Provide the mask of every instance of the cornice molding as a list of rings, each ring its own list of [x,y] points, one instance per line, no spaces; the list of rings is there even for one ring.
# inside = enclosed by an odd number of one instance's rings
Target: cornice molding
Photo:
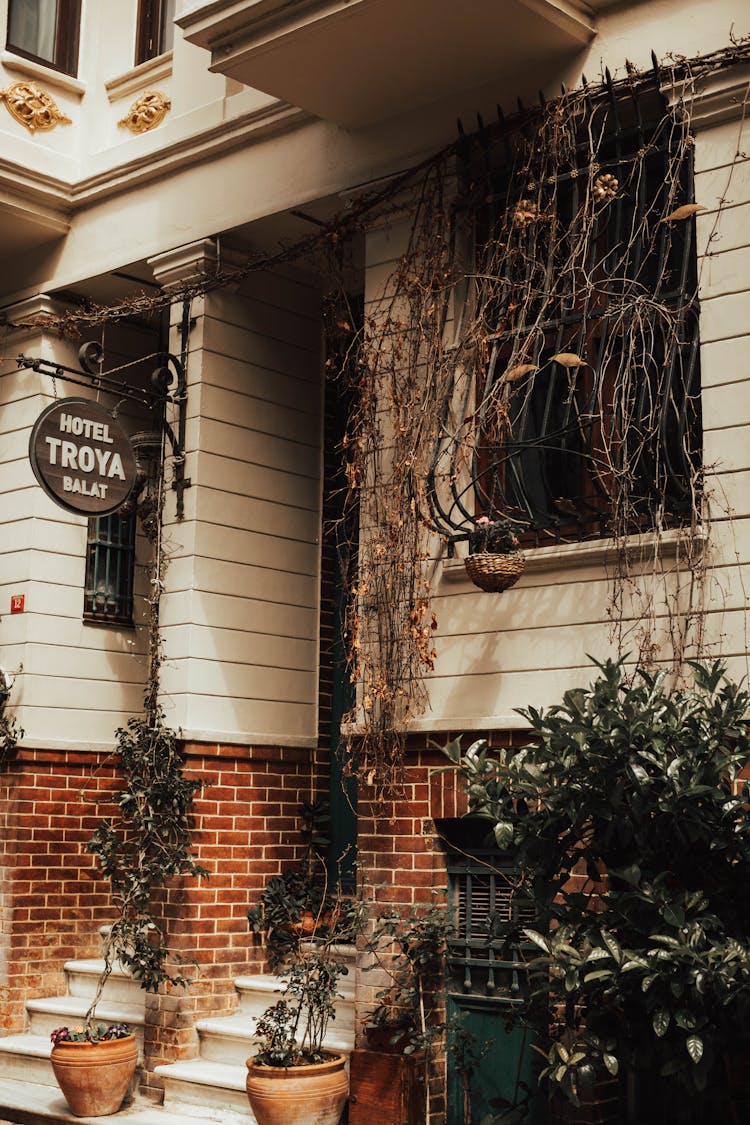
[[[105,89],[110,103],[140,93],[148,87],[164,82],[172,76],[173,70],[173,54],[171,51],[147,61],[116,77],[105,83]]]
[[[671,106],[677,101],[682,99],[689,104],[691,125],[698,131],[740,118],[750,112],[750,62],[733,65],[698,80],[692,91],[681,85],[663,84],[662,92]]]
[[[73,210],[159,178],[208,159],[223,151],[227,152],[275,133],[280,134],[314,120],[310,114],[284,102],[277,101],[270,105],[218,124],[146,154],[117,165],[107,171],[83,178],[72,186]]]
[[[0,54],[0,63],[5,70],[17,73],[72,96],[80,98],[86,93],[87,87],[82,81],[36,62],[26,59],[7,50],[3,50]]]

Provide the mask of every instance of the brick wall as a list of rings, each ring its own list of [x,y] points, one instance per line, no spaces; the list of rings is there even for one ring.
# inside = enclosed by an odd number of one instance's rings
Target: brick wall
[[[327,789],[326,753],[298,749],[187,744],[186,771],[206,783],[196,802],[196,855],[212,874],[208,879],[178,881],[162,894],[159,907],[173,951],[185,960],[177,967],[193,981],[189,991],[170,989],[146,998],[147,1089],[157,1095],[161,1082],[152,1072],[156,1065],[197,1054],[196,1018],[229,1013],[236,1007],[235,976],[265,970],[262,946],[248,931],[246,910],[256,902],[268,879],[298,860],[301,850],[298,813],[300,802]],[[107,883],[97,878],[94,858],[85,852],[86,841],[102,816],[112,812],[112,795],[120,785],[112,755],[22,750],[2,780],[0,806],[3,839],[0,878],[0,955],[5,963],[0,1015],[5,1032],[23,1030],[26,999],[63,992],[65,960],[99,955],[98,927],[112,919]],[[360,792],[359,869],[375,914],[380,906],[429,904],[446,882],[445,862],[433,819],[465,813],[465,800],[445,759],[422,739],[409,746],[403,795],[389,802],[375,801],[372,793]],[[372,973],[358,975],[356,1000],[358,1022],[372,1009],[381,981]],[[435,1074],[432,1107],[437,1125],[444,1110],[444,1079],[440,1066]]]
[[[111,809],[110,795],[116,784],[114,765],[101,754],[21,750],[7,773],[0,775],[0,817],[2,821],[2,955],[5,969],[0,994],[0,1024],[6,1033],[25,1029],[25,1000],[64,991],[63,965],[68,959],[99,954],[98,927],[110,919],[108,886],[96,877],[93,857],[84,852],[84,843],[101,816]]]
[[[196,802],[196,856],[212,872],[209,879],[178,881],[162,894],[158,905],[173,951],[185,960],[175,966],[193,981],[189,990],[164,989],[162,994],[146,997],[146,1045],[149,1071],[158,1064],[197,1053],[198,1043],[193,1022],[205,1014],[226,1014],[236,1006],[235,976],[264,969],[263,949],[248,929],[246,914],[269,878],[297,859],[301,848],[298,813],[300,803],[311,796],[312,763],[310,751],[294,749],[187,745],[186,771],[207,784]],[[24,1030],[26,999],[63,993],[65,987],[64,964],[68,959],[99,956],[98,927],[112,920],[108,883],[97,877],[94,857],[85,852],[85,843],[102,816],[113,813],[112,794],[120,786],[112,755],[23,750],[0,780],[0,818],[2,822],[2,863],[0,867],[0,956],[4,968],[0,1000],[0,1020],[4,1032]],[[159,1080],[148,1072],[145,1086],[158,1091]]]
[[[444,902],[444,896],[433,892],[446,887],[447,875],[444,851],[435,826],[435,819],[463,816],[468,810],[466,797],[446,757],[427,745],[429,735],[411,739],[407,752],[403,794],[393,801],[382,801],[366,791],[359,791],[359,868],[374,915],[394,904],[407,910],[412,906]],[[360,974],[356,987],[357,1046],[366,1046],[362,1022],[376,1004],[376,992],[388,985],[387,975],[378,969]],[[442,1125],[446,1109],[445,1061],[438,1052],[430,1084],[430,1108],[432,1125]],[[466,749],[475,738],[486,737],[493,746],[513,745],[524,740],[523,732],[503,733],[480,732],[466,735],[461,742]],[[453,736],[447,734],[434,737],[442,745]],[[364,947],[368,934],[359,943]]]

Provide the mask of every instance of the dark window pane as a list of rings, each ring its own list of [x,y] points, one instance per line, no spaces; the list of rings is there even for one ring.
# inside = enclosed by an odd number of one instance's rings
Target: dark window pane
[[[8,14],[8,26],[7,45],[9,49],[73,76],[77,70],[78,47],[80,16],[80,0],[10,0]]]
[[[139,0],[136,48],[136,65],[171,50],[173,45],[174,31],[175,0]]]
[[[133,615],[133,586],[135,551],[135,518],[133,514],[126,515],[114,514],[89,521],[84,611],[86,618],[131,624]]]

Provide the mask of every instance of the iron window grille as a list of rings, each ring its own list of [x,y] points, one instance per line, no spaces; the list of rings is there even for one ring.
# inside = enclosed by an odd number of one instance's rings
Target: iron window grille
[[[9,0],[7,32],[7,47],[15,53],[64,73],[75,76],[77,72],[78,60],[81,0]]]
[[[508,515],[526,528],[526,546],[612,535],[614,509],[620,505],[619,533],[689,524],[695,513],[702,449],[696,257],[693,220],[668,222],[669,200],[693,201],[693,148],[685,127],[665,107],[657,79],[618,87],[608,79],[598,97],[587,97],[577,132],[553,178],[531,158],[519,176],[518,150],[524,145],[523,126],[503,130],[491,141],[485,135],[467,156],[467,177],[483,196],[475,228],[477,277],[482,278],[486,247],[502,239],[516,242],[511,273],[495,286],[486,311],[488,361],[464,395],[435,446],[429,493],[432,519],[451,544],[467,538],[478,516]],[[637,308],[644,345],[634,354],[626,309]],[[576,242],[586,247],[574,269],[555,275],[557,260],[571,261]],[[624,520],[615,478],[628,473],[627,513]],[[592,185],[614,192],[604,205],[591,204]],[[499,438],[497,403],[507,402],[506,427]],[[550,359],[561,353],[584,360],[576,368]],[[536,203],[547,198],[553,221]],[[522,361],[537,369],[517,377]],[[509,374],[520,380],[503,388]]]
[[[140,0],[138,11],[136,47],[136,65],[158,56],[172,49],[174,32],[175,0]]]
[[[88,620],[128,625],[133,624],[133,598],[135,555],[135,513],[123,514],[117,513],[89,520],[88,531],[84,610],[84,618]]]
[[[452,992],[497,998],[509,1003],[521,1002],[526,972],[522,967],[522,927],[534,925],[535,911],[533,902],[519,894],[517,887],[517,872],[505,855],[497,850],[472,847],[471,852],[450,850],[447,859],[450,904],[455,932],[449,942],[449,968]]]

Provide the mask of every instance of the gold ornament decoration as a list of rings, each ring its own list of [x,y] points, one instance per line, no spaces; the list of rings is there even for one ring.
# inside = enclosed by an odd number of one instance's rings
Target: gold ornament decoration
[[[141,134],[153,130],[163,121],[167,113],[171,108],[171,101],[166,95],[159,91],[146,91],[132,104],[125,117],[118,122],[119,127],[124,127],[135,134]]]
[[[0,98],[13,118],[26,127],[30,132],[50,130],[58,125],[67,125],[73,122],[61,111],[52,97],[32,82],[15,82],[5,90],[0,90]]]
[[[530,224],[539,220],[540,216],[539,208],[535,202],[527,199],[520,199],[514,208],[512,215],[512,221],[513,225],[525,228]]]
[[[619,181],[613,174],[605,173],[597,177],[594,181],[592,188],[592,194],[595,202],[605,204],[614,199],[619,189]]]

